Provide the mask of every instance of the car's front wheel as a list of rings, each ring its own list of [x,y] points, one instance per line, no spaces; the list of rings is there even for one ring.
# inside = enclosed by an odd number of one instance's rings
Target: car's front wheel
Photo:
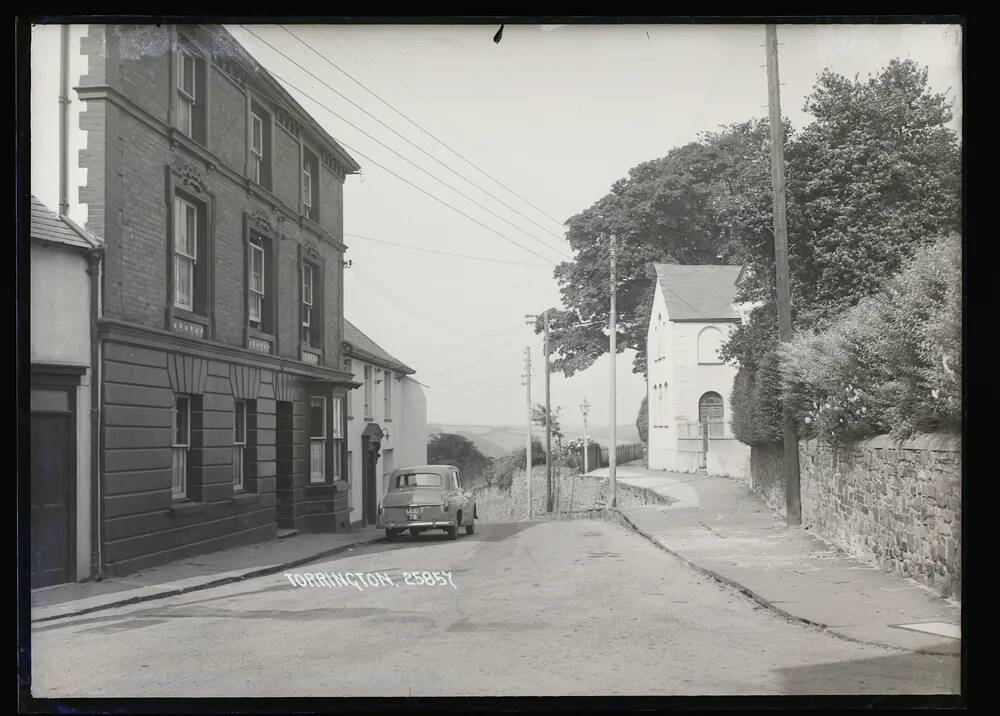
[[[387,540],[390,541],[394,540],[398,536],[398,531],[393,529],[385,528],[385,535]]]
[[[446,528],[446,533],[449,540],[456,540],[458,536],[458,529],[457,525]]]
[[[467,535],[471,535],[475,533],[475,524],[474,520],[470,524],[466,526],[466,533]]]

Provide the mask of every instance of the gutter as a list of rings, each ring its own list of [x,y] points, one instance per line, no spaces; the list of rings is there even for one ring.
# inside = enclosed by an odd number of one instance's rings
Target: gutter
[[[61,217],[66,216],[69,210],[68,195],[68,165],[67,154],[69,115],[69,50],[70,46],[68,25],[64,24],[60,26],[60,46],[59,95],[58,100],[60,108],[59,127],[59,189],[58,212]]]
[[[87,253],[88,266],[87,271],[90,281],[91,378],[91,396],[90,419],[91,441],[91,477],[92,489],[91,512],[91,579],[99,582],[104,576],[103,526],[104,500],[104,484],[101,469],[102,418],[101,401],[103,394],[103,384],[101,366],[101,349],[102,343],[98,338],[98,322],[100,314],[100,269],[104,249],[96,248]]]

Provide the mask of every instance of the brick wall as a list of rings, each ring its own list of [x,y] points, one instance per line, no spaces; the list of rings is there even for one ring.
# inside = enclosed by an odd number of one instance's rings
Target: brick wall
[[[275,205],[283,205],[299,214],[300,155],[298,139],[274,125],[274,193],[252,189],[246,177],[246,92],[238,82],[209,61],[206,65],[209,116],[206,154],[189,145],[186,139],[171,141],[171,129],[166,125],[170,96],[169,27],[91,25],[79,47],[88,57],[88,71],[81,81],[82,86],[99,87],[106,84],[121,91],[143,112],[135,112],[131,105],[103,95],[89,99],[80,117],[80,128],[87,132],[87,149],[80,151],[80,166],[88,170],[86,186],[80,188],[80,201],[89,205],[87,228],[105,240],[107,253],[103,270],[105,316],[155,328],[167,328],[168,278],[171,267],[168,245],[167,167],[189,165],[199,171],[212,203],[210,232],[212,299],[215,341],[242,348],[247,317],[244,215],[258,211],[273,218]],[[323,279],[324,365],[339,367],[343,253],[326,242],[315,228],[286,217],[281,229],[270,232],[276,252],[278,354],[298,360],[300,281],[297,244],[307,241],[320,251],[326,271]],[[321,173],[321,218],[337,239],[341,237],[342,187],[341,179],[325,168]]]
[[[803,441],[799,444],[803,525],[813,525],[818,535],[855,557],[876,564],[887,572],[916,579],[946,595],[961,595],[961,439],[950,435],[920,435],[900,443],[884,436],[837,447],[818,440]],[[783,454],[781,446],[761,449],[753,447],[751,485],[774,508],[784,513]]]

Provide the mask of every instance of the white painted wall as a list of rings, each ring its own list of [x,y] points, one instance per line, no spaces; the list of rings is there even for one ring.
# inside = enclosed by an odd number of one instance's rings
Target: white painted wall
[[[363,383],[366,365],[372,367],[373,399],[371,420],[366,420],[363,414],[364,402],[364,386],[348,393],[348,429],[347,433],[349,457],[348,465],[350,521],[355,523],[363,518],[363,508],[361,435],[369,422],[377,422],[389,436],[382,441],[379,462],[376,469],[379,476],[379,496],[385,493],[385,480],[389,471],[397,467],[426,463],[426,398],[420,385],[411,378],[391,370],[392,399],[388,416],[385,409],[386,372],[382,367],[354,358],[349,358],[355,381]],[[392,451],[391,464],[387,464],[386,451]]]
[[[59,169],[59,118],[60,25],[33,25],[31,32],[31,90],[30,103],[31,125],[31,193],[37,197],[48,207],[58,213]],[[68,191],[69,217],[82,227],[86,227],[88,205],[79,203],[79,187],[86,184],[87,170],[79,167],[79,151],[87,147],[87,134],[80,129],[79,115],[86,107],[72,88],[80,85],[80,79],[87,71],[87,58],[80,52],[81,38],[87,34],[88,25],[69,25],[69,115],[68,152],[69,174]]]
[[[749,447],[732,438],[728,424],[732,417],[730,396],[737,371],[735,367],[718,361],[714,355],[704,355],[708,343],[715,347],[725,342],[737,324],[732,322],[679,322],[670,320],[661,287],[656,285],[647,340],[647,384],[650,413],[649,469],[688,471],[698,468],[692,454],[677,450],[680,423],[698,421],[700,399],[706,392],[716,392],[724,399],[723,416],[727,424],[725,437],[710,439],[706,468],[709,473],[744,478],[749,454]],[[705,329],[717,329],[721,335],[721,341],[702,341],[702,355],[699,355],[699,337],[705,338]],[[661,409],[658,385],[665,384]]]
[[[30,299],[30,364],[68,364],[88,367],[76,392],[76,578],[81,580],[90,577],[91,527],[91,433],[89,418],[93,372],[90,368],[90,286],[85,257],[77,251],[33,244],[30,251],[31,294]]]

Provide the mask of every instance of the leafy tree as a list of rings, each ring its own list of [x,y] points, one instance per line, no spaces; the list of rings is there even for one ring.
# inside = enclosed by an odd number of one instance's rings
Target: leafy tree
[[[633,371],[645,373],[645,343],[655,284],[650,262],[739,264],[742,249],[740,239],[748,223],[762,224],[756,231],[766,232],[761,210],[747,207],[748,198],[759,184],[759,176],[768,176],[767,124],[758,119],[702,135],[700,140],[672,150],[665,157],[640,164],[613,185],[611,193],[567,221],[567,236],[576,258],[558,265],[554,272],[566,310],[550,309],[550,342],[553,368],[568,376],[585,369],[608,350],[609,292],[609,236],[615,236],[617,255],[617,345],[619,350],[636,349]],[[543,319],[539,318],[535,330],[542,331]],[[751,197],[763,206],[766,197]]]
[[[636,426],[642,443],[647,444],[648,442],[648,396],[644,395],[641,402],[638,415],[636,421]]]
[[[557,452],[561,453],[562,438],[566,437],[560,426],[559,417],[562,408],[560,406],[551,411],[551,434],[557,441]],[[547,425],[545,405],[537,404],[532,407],[531,418],[532,423],[544,429]]]
[[[526,453],[525,448],[519,448],[493,461],[486,477],[486,484],[505,490],[510,490],[514,474],[524,470]],[[532,438],[532,466],[545,465],[545,453],[543,445],[537,438]]]
[[[462,435],[446,433],[438,433],[430,436],[427,447],[428,460],[430,464],[442,464],[453,465],[459,469],[463,478],[470,485],[477,482],[482,482],[490,465],[490,460],[480,452],[474,443]]]

